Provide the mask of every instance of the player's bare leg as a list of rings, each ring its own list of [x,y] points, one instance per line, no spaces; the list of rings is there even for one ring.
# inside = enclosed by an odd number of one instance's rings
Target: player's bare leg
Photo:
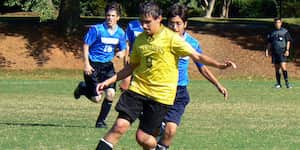
[[[96,149],[99,150],[112,150],[113,146],[113,145],[117,144],[117,143],[122,136],[123,135],[125,134],[130,127],[130,122],[127,120],[121,118],[117,118],[113,126],[109,131],[104,137],[105,138],[101,139]]]
[[[146,133],[140,129],[138,129],[136,133],[136,139],[139,145],[141,145],[143,148],[145,150],[155,149],[157,145],[157,141],[156,140],[154,136],[153,138],[153,136]]]

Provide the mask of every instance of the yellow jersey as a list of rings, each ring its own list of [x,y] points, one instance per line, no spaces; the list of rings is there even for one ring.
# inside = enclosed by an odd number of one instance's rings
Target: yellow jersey
[[[130,57],[130,63],[137,65],[133,73],[133,80],[129,89],[130,90],[150,98],[160,103],[168,105],[173,105],[176,93],[177,84],[178,80],[178,65],[179,57],[188,56],[195,50],[187,43],[176,33],[165,27],[162,24],[159,31],[157,34],[150,36],[143,32],[136,38],[133,46],[133,50]]]

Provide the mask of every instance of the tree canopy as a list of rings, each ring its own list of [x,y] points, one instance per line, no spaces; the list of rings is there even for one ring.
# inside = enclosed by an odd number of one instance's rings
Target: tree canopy
[[[151,0],[158,3],[164,11],[166,13],[167,8],[174,3],[179,2],[187,6],[189,9],[190,16],[205,17],[209,18],[212,17],[220,17],[224,18],[233,17],[274,17],[279,16],[279,8],[282,8],[282,17],[300,17],[300,0]],[[108,1],[104,0],[5,0],[0,3],[0,13],[3,13],[11,11],[29,11],[38,13],[41,21],[56,20],[63,29],[64,32],[73,32],[80,19],[80,15],[85,16],[104,16],[104,7]],[[115,0],[121,4],[123,8],[122,13],[123,16],[138,16],[138,4],[144,0]],[[280,7],[280,2],[282,2],[282,7]]]

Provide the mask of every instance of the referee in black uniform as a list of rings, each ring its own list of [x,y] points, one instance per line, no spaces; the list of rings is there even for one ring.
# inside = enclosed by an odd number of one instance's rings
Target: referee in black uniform
[[[268,42],[266,50],[266,56],[269,56],[269,50],[271,53],[272,58],[272,62],[274,65],[277,84],[276,82],[275,88],[282,88],[280,79],[281,78],[280,69],[282,71],[286,86],[286,88],[292,88],[288,81],[287,62],[287,57],[289,56],[289,52],[291,41],[291,37],[289,33],[286,29],[282,27],[282,22],[281,18],[275,18],[274,21],[275,26],[275,30],[268,34]]]

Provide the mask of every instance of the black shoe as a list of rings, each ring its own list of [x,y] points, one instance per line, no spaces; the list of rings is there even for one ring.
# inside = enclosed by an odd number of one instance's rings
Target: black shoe
[[[83,86],[81,85],[85,83],[83,82],[79,82],[78,86],[76,88],[76,90],[75,88],[73,95],[74,93],[74,97],[77,101],[79,99],[81,95],[80,91],[80,87]]]
[[[286,88],[290,89],[291,88],[293,87],[288,83],[286,83]]]
[[[103,121],[99,121],[101,122],[97,122],[95,126],[97,128],[107,128],[107,124]]]

